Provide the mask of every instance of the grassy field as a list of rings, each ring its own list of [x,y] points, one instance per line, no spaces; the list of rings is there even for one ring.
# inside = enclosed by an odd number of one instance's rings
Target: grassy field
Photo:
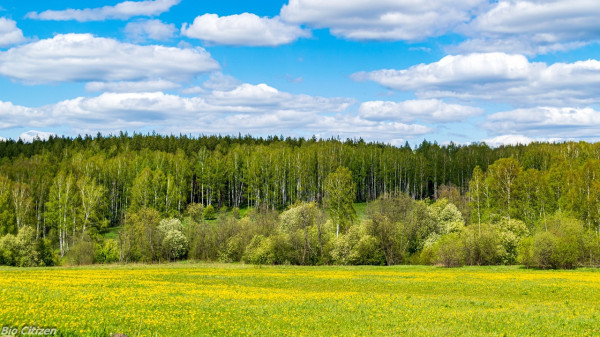
[[[119,332],[132,336],[316,336],[321,335],[360,336],[525,335],[600,335],[600,272],[596,270],[552,271],[528,270],[515,267],[475,267],[452,269],[416,266],[380,267],[261,267],[230,264],[172,264],[156,266],[98,266],[75,268],[40,268],[34,269],[0,268],[0,325],[17,327],[25,325],[56,327],[61,335],[82,336],[106,336],[110,333]]]

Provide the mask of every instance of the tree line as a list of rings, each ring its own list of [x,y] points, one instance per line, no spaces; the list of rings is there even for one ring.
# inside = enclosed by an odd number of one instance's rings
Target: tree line
[[[600,220],[600,143],[540,143],[492,148],[482,143],[467,145],[440,145],[425,141],[415,148],[352,140],[269,137],[265,138],[204,136],[122,135],[50,139],[31,142],[7,141],[0,144],[0,263],[12,265],[49,265],[70,257],[74,263],[129,261],[166,261],[185,258],[266,263],[322,264],[336,263],[357,264],[441,263],[447,265],[516,263],[544,267],[570,267],[596,264],[595,244]],[[577,248],[568,264],[547,251],[564,251],[564,241]],[[368,202],[366,215],[360,220],[354,214],[352,202]],[[117,239],[103,239],[108,230],[119,234]],[[471,251],[485,239],[487,244]]]

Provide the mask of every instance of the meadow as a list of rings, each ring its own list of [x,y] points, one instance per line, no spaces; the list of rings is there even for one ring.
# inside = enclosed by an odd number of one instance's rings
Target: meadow
[[[600,331],[600,273],[596,270],[553,271],[529,270],[517,267],[468,267],[452,269],[423,266],[367,267],[314,267],[274,266],[262,267],[234,264],[193,264],[182,263],[166,265],[138,265],[61,268],[0,268],[0,324],[13,327],[28,326],[56,327],[62,336],[107,336],[111,333],[124,333],[130,336],[350,336],[515,335],[598,335]]]

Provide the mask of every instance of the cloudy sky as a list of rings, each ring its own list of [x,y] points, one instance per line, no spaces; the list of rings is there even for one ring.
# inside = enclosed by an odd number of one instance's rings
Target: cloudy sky
[[[399,144],[428,141],[465,143],[484,141],[491,145],[538,140],[600,140],[600,6],[596,0],[319,0],[203,1],[181,0],[110,1],[106,0],[52,1],[3,0],[0,4],[0,138],[29,139],[35,135],[61,134],[67,135],[128,132],[156,132],[168,134],[241,134],[355,138]]]

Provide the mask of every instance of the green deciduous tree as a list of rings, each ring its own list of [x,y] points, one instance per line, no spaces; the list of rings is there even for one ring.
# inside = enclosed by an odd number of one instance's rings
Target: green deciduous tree
[[[186,257],[188,250],[188,240],[183,231],[183,227],[181,221],[175,218],[161,220],[158,227],[159,232],[162,237],[162,241],[161,243],[165,258],[170,261],[174,261]]]
[[[517,179],[522,170],[520,165],[517,160],[511,157],[512,158],[502,158],[497,161],[488,168],[486,182],[490,189],[492,194],[491,199],[499,212],[510,220],[515,207],[514,200],[515,188]]]
[[[15,221],[14,208],[12,207],[11,200],[12,183],[6,176],[0,175],[0,235],[4,235],[9,233],[16,234],[17,230]]]
[[[325,193],[325,204],[331,218],[336,225],[336,236],[339,236],[340,228],[343,230],[356,219],[356,214],[353,205],[355,194],[355,187],[352,179],[352,175],[349,169],[344,167],[339,167],[336,171],[330,174],[325,181],[324,187]]]
[[[75,180],[72,175],[61,172],[55,178],[50,189],[48,200],[45,207],[46,211],[45,216],[48,224],[55,232],[55,236],[58,237],[60,256],[63,257],[69,249],[70,239],[75,233],[76,225],[76,191]]]
[[[85,176],[77,181],[77,186],[79,193],[79,198],[81,205],[79,209],[79,220],[82,234],[91,227],[94,227],[96,230],[101,228],[107,224],[103,220],[105,201],[105,197],[106,191],[105,187],[96,183],[95,179]]]
[[[136,212],[128,214],[127,221],[124,231],[121,235],[121,248],[123,255],[125,261],[138,261],[149,262],[158,261],[160,257],[161,237],[158,228],[160,221],[160,214],[156,210],[149,208],[143,208]]]

